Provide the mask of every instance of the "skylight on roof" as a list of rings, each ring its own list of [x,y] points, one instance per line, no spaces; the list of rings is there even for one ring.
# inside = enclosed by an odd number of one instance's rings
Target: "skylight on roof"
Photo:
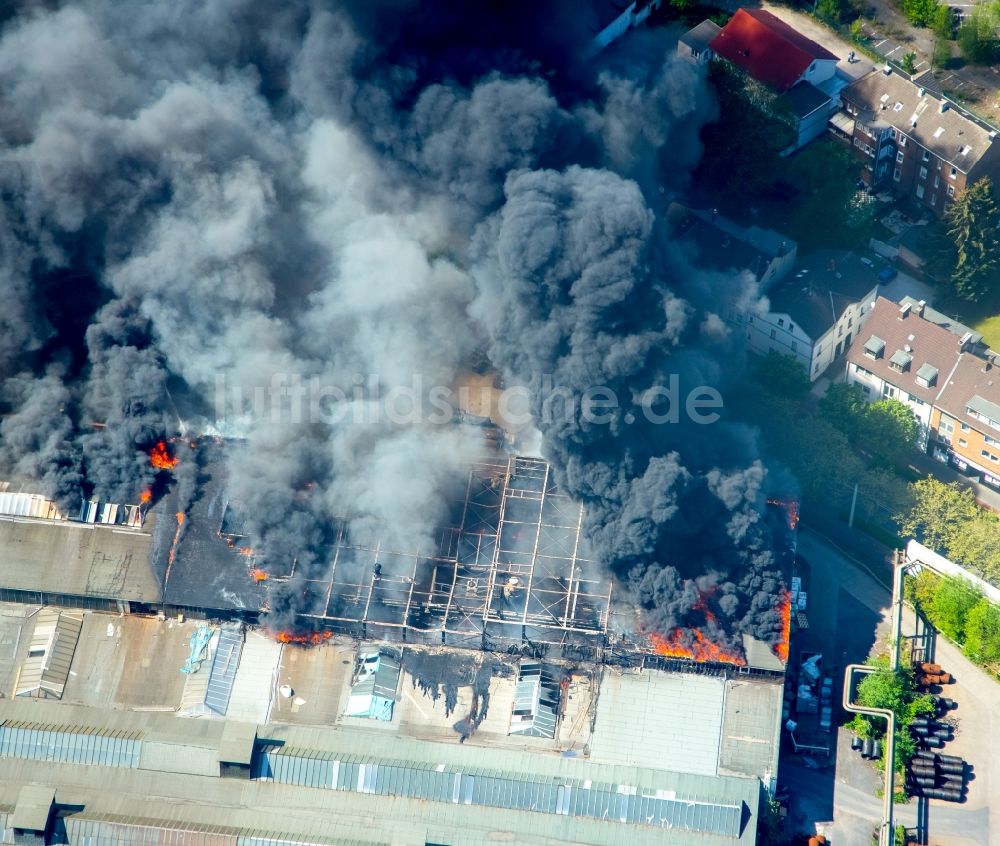
[[[880,98],[880,102],[885,103],[888,101],[889,97],[888,93],[884,93]]]
[[[961,151],[961,155],[965,156],[966,155],[972,150],[971,146],[967,145],[963,147]]]
[[[896,112],[900,112],[903,108],[903,103],[897,101],[892,109]]]
[[[939,127],[935,130],[934,134],[934,138],[939,138],[944,132],[945,131],[943,127]]]

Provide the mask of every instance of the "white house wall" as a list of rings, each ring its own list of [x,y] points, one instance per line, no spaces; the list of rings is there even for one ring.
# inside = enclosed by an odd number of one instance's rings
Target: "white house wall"
[[[921,431],[919,445],[921,449],[926,449],[930,428],[930,419],[933,406],[929,403],[925,402],[872,373],[853,363],[848,363],[846,383],[860,385],[866,400],[872,402],[887,398],[899,400],[908,406],[914,414],[920,424]]]
[[[820,377],[840,355],[845,352],[851,340],[855,338],[871,312],[872,306],[877,296],[878,288],[877,285],[861,300],[845,309],[838,322],[815,342],[809,378],[814,381]],[[838,353],[838,343],[840,348]]]
[[[766,356],[771,350],[797,359],[808,372],[812,355],[813,340],[786,314],[771,313],[747,315],[746,334],[749,349]]]

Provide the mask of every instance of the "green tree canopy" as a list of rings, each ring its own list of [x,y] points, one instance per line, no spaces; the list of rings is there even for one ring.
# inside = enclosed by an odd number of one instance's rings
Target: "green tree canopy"
[[[967,61],[973,64],[991,65],[1000,53],[1000,42],[997,37],[997,13],[995,3],[987,6],[974,6],[971,12],[964,20],[958,31],[957,41],[962,54]]]
[[[770,350],[767,355],[759,358],[751,365],[752,378],[770,394],[790,399],[802,399],[810,390],[810,383],[807,372],[798,359]]]
[[[949,234],[957,247],[957,260],[952,275],[952,283],[957,294],[964,299],[975,302],[995,289],[1000,279],[1000,238],[996,229],[1000,223],[1000,212],[995,201],[992,182],[988,177],[977,181],[960,193],[949,206],[946,213]]]
[[[719,105],[719,119],[702,129],[703,155],[696,173],[696,181],[710,192],[719,206],[728,210],[743,210],[773,185],[784,168],[784,159],[779,154],[794,142],[796,135],[793,116],[784,100],[734,66],[721,59],[711,63],[709,78],[715,90]]]
[[[933,598],[932,605],[932,613],[935,626],[950,639],[959,644],[965,643],[967,619],[970,612],[982,599],[982,593],[964,577],[949,576],[942,579]]]
[[[1000,608],[984,598],[978,601],[968,612],[964,623],[965,635],[965,650],[973,659],[981,663],[995,667],[1000,663]]]
[[[934,550],[947,555],[951,544],[964,529],[967,523],[976,518],[979,510],[971,490],[960,487],[957,483],[949,485],[932,477],[927,477],[916,482],[911,486],[917,502],[908,513],[899,515],[902,534],[914,536]]]
[[[938,8],[938,0],[902,0],[902,9],[909,22],[915,26],[922,27],[930,26],[935,22]],[[909,69],[907,73],[913,73]]]
[[[855,384],[839,383],[830,386],[819,404],[819,411],[823,418],[850,437],[855,436],[858,430],[860,419],[865,412],[866,402],[861,387]]]
[[[945,4],[938,4],[935,10],[932,25],[934,33],[939,40],[943,40],[952,39],[954,32],[954,16],[950,7]]]
[[[894,399],[883,399],[867,405],[859,419],[858,437],[876,454],[893,461],[898,461],[907,455],[915,446],[920,435],[920,425],[912,411],[906,404]]]

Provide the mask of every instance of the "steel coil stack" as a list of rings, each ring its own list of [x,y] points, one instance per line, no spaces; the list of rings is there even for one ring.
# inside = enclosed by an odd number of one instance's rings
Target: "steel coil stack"
[[[955,802],[964,801],[968,771],[968,767],[962,758],[924,751],[920,751],[915,754],[909,765],[907,773],[907,789],[910,795],[927,798]]]

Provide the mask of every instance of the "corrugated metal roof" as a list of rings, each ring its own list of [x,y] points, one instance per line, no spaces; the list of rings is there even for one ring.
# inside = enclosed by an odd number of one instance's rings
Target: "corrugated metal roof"
[[[110,815],[92,816],[85,813],[64,818],[63,823],[68,843],[72,846],[162,846],[376,846],[376,844],[316,837],[304,839],[269,831],[221,825],[210,825],[151,819],[141,817]]]
[[[303,786],[503,809],[524,810],[715,834],[735,838],[740,836],[743,813],[743,804],[722,804],[677,795],[674,791],[646,790],[637,785],[604,783],[571,778],[545,779],[488,769],[421,766],[412,762],[374,759],[369,757],[318,753],[275,746],[265,747],[255,761],[252,777]]]
[[[83,622],[82,614],[43,607],[35,616],[35,625],[27,657],[21,667],[15,691],[15,696],[45,696],[61,699],[68,678]]]
[[[0,758],[22,758],[33,760],[136,768],[138,764],[142,742],[137,732],[103,731],[87,727],[63,727],[5,720],[0,725]]]

